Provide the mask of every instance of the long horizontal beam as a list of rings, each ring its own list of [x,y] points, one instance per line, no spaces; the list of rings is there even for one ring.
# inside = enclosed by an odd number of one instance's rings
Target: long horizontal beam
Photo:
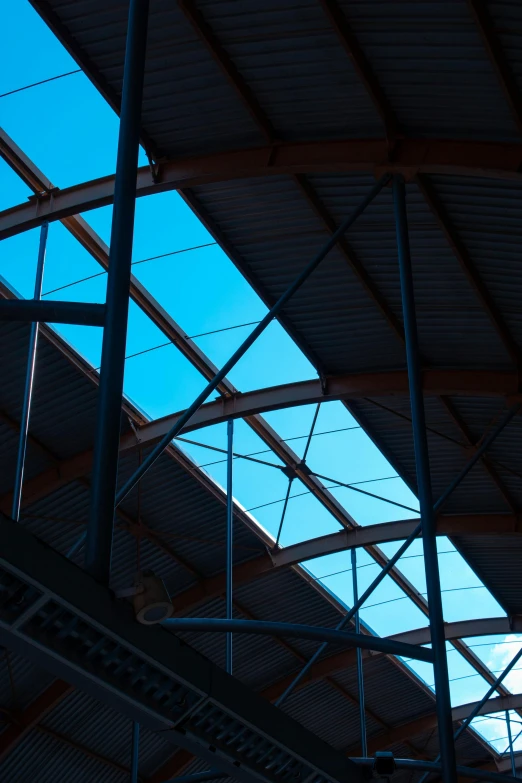
[[[96,303],[68,302],[61,301],[43,300],[0,299],[0,321],[11,321],[40,322],[70,324],[86,326],[103,326],[105,322],[105,305]]]
[[[0,606],[0,637],[3,644],[25,655],[43,667],[150,728],[164,728],[176,743],[246,783],[279,783],[278,775],[271,771],[270,760],[278,759],[283,767],[302,779],[312,776],[320,783],[357,783],[362,780],[359,772],[346,757],[164,629],[143,626],[136,622],[131,604],[114,598],[111,592],[80,568],[11,520],[3,518],[0,524],[0,582],[9,587]],[[241,753],[246,741],[248,755]]]
[[[410,178],[418,174],[454,174],[502,179],[522,180],[522,144],[486,142],[464,140],[401,139],[394,148],[393,163],[388,160],[389,151],[387,139],[350,139],[339,141],[295,142],[215,154],[201,157],[167,161],[161,165],[158,181],[154,181],[149,167],[140,167],[137,178],[137,197],[173,190],[238,179],[287,174],[361,172],[399,172]],[[114,176],[109,176],[61,190],[57,189],[50,195],[31,198],[28,202],[0,212],[0,238],[4,238],[38,226],[45,220],[54,221],[111,204],[114,197]]]
[[[295,544],[257,557],[235,566],[233,573],[233,581],[236,586],[253,580],[276,569],[290,567],[320,557],[354,548],[374,546],[393,541],[403,541],[410,535],[418,524],[418,519],[411,519],[343,530]],[[522,534],[522,520],[516,514],[498,514],[440,515],[437,520],[437,534],[450,536],[454,535],[463,536],[515,534]],[[205,579],[173,597],[173,602],[176,616],[180,616],[194,609],[202,603],[222,594],[225,589],[225,573],[221,572]]]

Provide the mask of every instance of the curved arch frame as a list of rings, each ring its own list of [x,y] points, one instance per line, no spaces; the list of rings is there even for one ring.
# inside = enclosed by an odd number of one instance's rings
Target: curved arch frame
[[[400,173],[409,178],[421,174],[454,174],[521,181],[522,145],[468,140],[404,139],[395,146],[393,163],[388,160],[389,152],[387,139],[349,139],[340,141],[293,142],[221,153],[205,156],[166,161],[161,164],[156,183],[149,167],[141,167],[138,171],[136,196],[140,197],[161,192],[232,180],[286,174],[319,173],[375,172],[378,176],[383,172]],[[115,176],[108,176],[61,190],[56,189],[0,213],[0,239],[39,226],[44,220],[56,221],[113,203]]]

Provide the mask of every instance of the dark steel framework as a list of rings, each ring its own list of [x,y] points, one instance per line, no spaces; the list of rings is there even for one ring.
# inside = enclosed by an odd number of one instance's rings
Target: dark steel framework
[[[147,33],[148,0],[130,0],[117,167],[113,194],[91,197],[90,205],[97,205],[105,199],[114,200],[107,299],[106,305],[98,305],[40,301],[47,230],[46,213],[17,224],[18,214],[7,215],[3,236],[33,225],[42,224],[35,296],[33,302],[0,301],[0,319],[32,321],[12,516],[18,521],[29,423],[38,321],[73,323],[104,327],[98,422],[94,455],[91,513],[86,542],[86,570],[104,586],[109,584],[115,506],[135,487],[173,439],[191,422],[193,416],[252,344],[310,276],[332,248],[343,241],[344,234],[392,177],[404,327],[402,336],[406,350],[421,520],[360,599],[357,594],[356,549],[352,549],[354,605],[335,630],[260,623],[232,620],[232,541],[233,505],[232,501],[233,417],[228,416],[227,531],[227,620],[183,619],[169,621],[174,627],[227,632],[227,671],[232,673],[232,631],[294,635],[325,640],[321,647],[277,701],[279,707],[314,664],[329,641],[339,638],[350,639],[357,651],[357,658],[363,758],[353,761],[367,766],[363,680],[362,649],[374,649],[387,654],[411,656],[434,662],[441,763],[396,759],[399,768],[424,769],[428,773],[441,771],[445,781],[457,781],[457,774],[491,780],[513,780],[508,776],[457,767],[453,743],[480,711],[522,654],[518,653],[453,735],[444,628],[436,546],[436,512],[520,409],[518,401],[475,451],[471,460],[434,505],[432,495],[415,308],[414,284],[410,256],[404,180],[400,162],[385,173],[356,210],[339,227],[331,231],[331,237],[219,372],[215,374],[193,404],[169,426],[133,476],[116,492],[128,304],[131,281],[131,261],[141,105]],[[359,634],[358,611],[375,588],[392,569],[418,533],[422,533],[429,604],[430,633],[433,652],[394,641],[378,640]],[[322,2],[379,110],[391,139],[400,131],[363,55],[334,2]],[[521,110],[513,83],[486,27],[477,2],[471,4],[519,122]],[[244,90],[232,63],[218,52],[227,77],[235,82],[243,100],[250,103],[251,113],[263,126],[268,142],[274,138],[248,91]],[[139,723],[134,722],[132,738],[132,780],[138,780],[139,742]],[[216,49],[216,45],[189,2],[183,4],[186,13],[200,29],[208,47]],[[51,220],[72,215],[79,201],[73,196],[73,205],[53,212]],[[509,711],[506,715],[513,777],[515,768]],[[355,618],[355,635],[341,631]],[[209,772],[190,777],[191,781],[207,779]]]

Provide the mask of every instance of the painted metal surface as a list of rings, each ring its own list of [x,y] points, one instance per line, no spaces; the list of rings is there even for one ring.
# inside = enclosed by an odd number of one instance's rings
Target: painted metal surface
[[[107,316],[103,336],[91,496],[91,506],[85,546],[85,568],[99,581],[108,585],[110,580],[115,501],[118,470],[118,451],[120,432],[120,413],[124,377],[134,225],[135,201],[135,181],[138,162],[143,87],[149,13],[149,0],[129,0],[120,122],[119,132],[107,283],[106,306]]]
[[[421,522],[424,563],[429,606],[429,617],[432,647],[434,655],[434,671],[439,741],[441,749],[442,771],[446,783],[457,783],[456,758],[451,725],[451,702],[445,640],[440,579],[436,543],[435,513],[434,508],[422,388],[415,299],[412,272],[405,186],[403,177],[397,174],[393,180],[393,192],[404,325],[416,470]]]

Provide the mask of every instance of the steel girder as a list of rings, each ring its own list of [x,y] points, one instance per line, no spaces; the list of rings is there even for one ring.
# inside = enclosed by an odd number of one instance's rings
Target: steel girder
[[[141,167],[138,171],[136,196],[140,196],[234,179],[286,174],[342,172],[359,171],[401,173],[409,178],[418,174],[454,174],[516,180],[522,179],[520,164],[522,157],[522,144],[464,140],[402,139],[394,151],[393,163],[388,161],[389,148],[386,139],[349,139],[340,141],[289,142],[279,144],[274,148],[270,146],[219,153],[201,157],[167,161],[161,164],[155,182],[149,167]],[[0,239],[37,226],[44,220],[58,220],[112,203],[114,196],[114,176],[108,176],[62,190],[54,189],[52,195],[44,194],[0,213]]]
[[[221,768],[235,778],[247,781],[290,781],[297,775],[305,781],[343,783],[363,780],[357,768],[344,756],[164,629],[143,626],[135,621],[131,605],[115,599],[111,592],[88,574],[14,522],[4,517],[0,526],[0,634],[3,644],[25,655],[45,668],[153,729],[167,728],[178,744]]]

